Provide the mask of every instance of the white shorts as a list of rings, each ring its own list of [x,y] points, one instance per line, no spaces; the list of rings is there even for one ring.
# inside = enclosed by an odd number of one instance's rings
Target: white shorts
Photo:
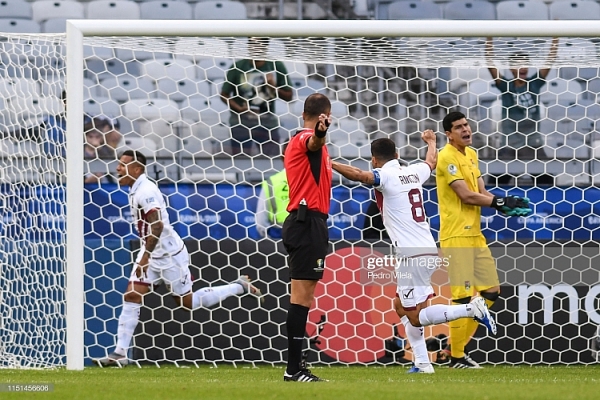
[[[402,307],[406,310],[411,310],[415,309],[417,305],[424,302],[434,296],[435,294],[431,285],[431,276],[436,270],[440,266],[441,260],[438,256],[423,256],[411,258],[400,258],[396,271],[397,275],[397,295],[401,301]]]
[[[138,278],[136,275],[136,268],[144,252],[140,251],[137,256],[133,267],[129,282],[150,286],[159,285],[165,283],[171,292],[177,295],[182,296],[192,291],[192,279],[189,267],[189,254],[185,247],[179,252],[172,256],[168,256],[157,259],[150,259],[149,266],[145,277]]]

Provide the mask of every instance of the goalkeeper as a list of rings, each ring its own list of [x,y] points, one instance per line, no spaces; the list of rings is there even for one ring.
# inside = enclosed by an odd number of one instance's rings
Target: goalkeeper
[[[436,180],[440,217],[440,244],[444,257],[448,262],[448,272],[451,286],[452,300],[454,304],[468,304],[478,291],[490,308],[501,293],[495,263],[481,230],[481,207],[491,207],[508,216],[525,216],[531,212],[528,199],[514,196],[501,198],[486,191],[479,167],[476,151],[470,147],[472,140],[472,132],[465,115],[459,112],[451,112],[443,120],[443,127],[449,141],[439,153],[436,174]],[[451,368],[480,368],[465,352],[465,347],[477,328],[478,322],[465,319],[459,319],[450,322]]]

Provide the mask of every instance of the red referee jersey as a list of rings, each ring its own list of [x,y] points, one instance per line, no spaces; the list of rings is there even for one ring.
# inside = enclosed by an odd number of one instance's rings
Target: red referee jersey
[[[289,196],[290,200],[287,208],[288,212],[297,210],[302,199],[306,200],[308,209],[328,214],[330,207],[332,179],[332,168],[326,145],[317,151],[310,151],[307,146],[308,142],[314,131],[310,129],[305,129],[293,136],[286,149],[284,162],[289,188]]]

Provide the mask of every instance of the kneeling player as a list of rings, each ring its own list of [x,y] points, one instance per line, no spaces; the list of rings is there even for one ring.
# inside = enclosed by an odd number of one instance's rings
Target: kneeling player
[[[428,299],[434,295],[430,282],[431,276],[435,269],[426,266],[439,264],[438,251],[427,221],[423,204],[422,185],[430,176],[437,163],[436,137],[433,131],[427,130],[422,134],[422,138],[428,145],[425,162],[403,167],[399,163],[395,143],[389,139],[376,139],[371,146],[373,171],[369,172],[350,166],[332,162],[332,167],[346,178],[374,186],[377,201],[383,220],[384,225],[396,250],[396,256],[401,261],[398,267],[398,297],[394,302],[395,308],[403,324],[415,358],[414,366],[409,372],[433,373],[434,371],[429,359],[423,332],[423,326],[448,322],[460,318],[473,318],[487,327],[495,335],[496,325],[483,299],[477,297],[469,304],[448,306],[444,305],[427,306]]]

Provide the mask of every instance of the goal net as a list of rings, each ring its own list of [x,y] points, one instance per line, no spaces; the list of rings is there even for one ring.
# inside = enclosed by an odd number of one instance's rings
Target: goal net
[[[263,180],[282,170],[281,147],[302,125],[303,99],[316,91],[330,97],[334,121],[327,138],[331,158],[369,170],[371,141],[384,136],[396,141],[400,158],[409,164],[423,158],[425,149],[419,134],[426,128],[438,132],[439,149],[447,142],[440,122],[449,111],[462,111],[471,122],[482,173],[489,191],[528,196],[535,210],[528,218],[507,218],[483,208],[482,228],[498,264],[502,295],[493,308],[500,328],[495,338],[479,330],[467,349],[481,363],[596,363],[595,342],[598,323],[598,224],[596,203],[600,196],[596,183],[600,79],[596,39],[576,34],[559,37],[556,50],[551,43],[555,32],[575,32],[556,21],[536,25],[538,33],[492,24],[488,34],[495,38],[486,45],[486,34],[451,29],[445,20],[437,32],[422,32],[412,20],[400,30],[384,21],[346,21],[322,36],[316,25],[288,21],[290,35],[281,34],[277,22],[250,21],[246,33],[228,34],[216,23],[199,33],[197,26],[161,21],[155,30],[134,23],[124,32],[123,24],[78,22],[84,42],[64,35],[2,35],[0,140],[2,229],[0,287],[0,367],[80,367],[113,351],[123,295],[139,243],[125,190],[116,184],[117,154],[126,149],[139,150],[148,157],[147,175],[158,183],[168,205],[171,222],[190,250],[194,288],[221,285],[248,274],[267,295],[263,306],[250,296],[229,298],[214,308],[189,311],[177,306],[164,286],[147,294],[128,358],[140,363],[283,363],[286,356],[285,318],[289,300],[287,262],[277,226],[269,227],[264,237],[255,217]],[[397,364],[411,359],[410,349],[403,346],[403,329],[390,303],[396,292],[392,282],[367,285],[359,278],[370,256],[390,254],[391,248],[374,215],[372,189],[342,180],[335,172],[329,227],[332,247],[309,319],[307,338],[319,334],[319,341],[307,341],[309,362],[328,364]],[[514,84],[511,68],[528,67],[525,77],[545,75],[537,96],[515,95],[511,107],[488,70],[496,66],[505,84]],[[260,131],[248,136],[241,120],[231,113],[221,94],[242,97],[258,109]],[[276,70],[277,87],[290,87],[292,100],[279,99],[267,82],[270,74],[247,67],[246,59],[264,61]],[[425,187],[425,208],[436,240],[440,225],[434,178]],[[432,361],[442,361],[439,351],[447,341],[448,326],[425,328]],[[450,289],[443,275],[435,280],[436,302],[449,303]],[[509,107],[525,108],[534,128],[516,119]]]

